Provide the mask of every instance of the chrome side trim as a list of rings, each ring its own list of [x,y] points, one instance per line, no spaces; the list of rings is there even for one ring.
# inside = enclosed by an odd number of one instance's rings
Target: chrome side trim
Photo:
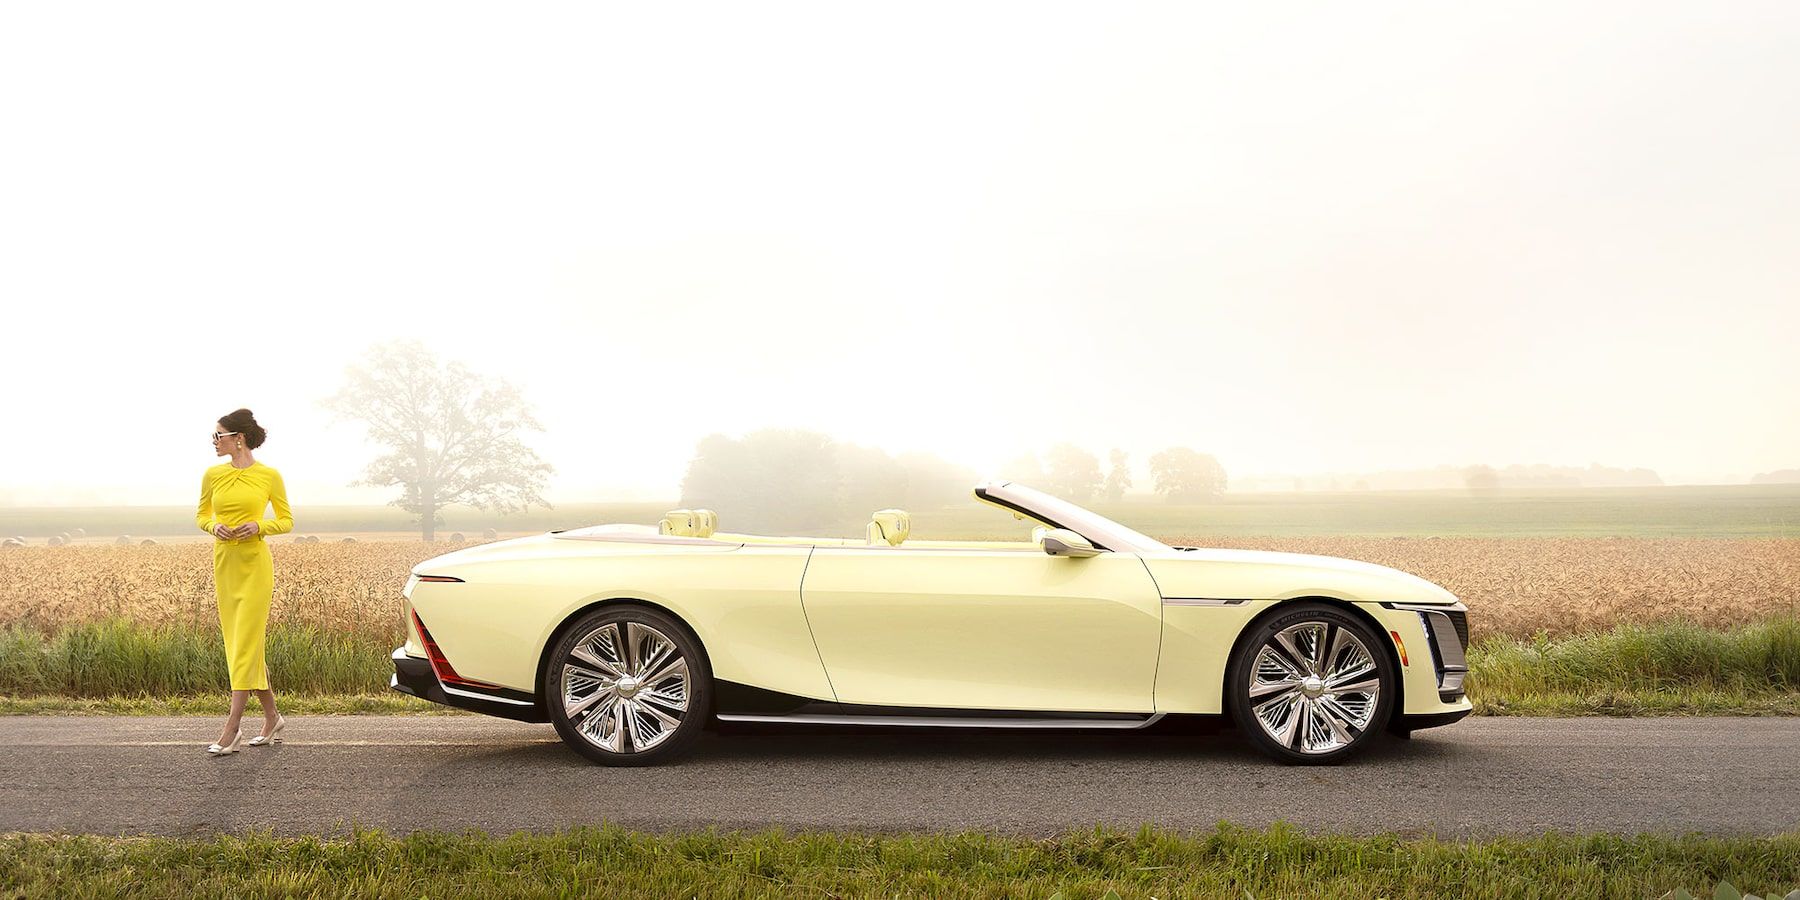
[[[1039,729],[1054,728],[1133,730],[1148,727],[1167,714],[1158,712],[1141,721],[1070,719],[963,718],[954,717],[812,714],[780,715],[718,714],[716,719],[729,722],[791,724],[896,725],[905,726]]]
[[[447,693],[477,699],[505,703],[522,706],[533,706],[531,702],[511,698],[479,693],[458,689],[445,684],[440,680],[440,687]]]
[[[1214,607],[1235,605],[1250,602],[1248,598],[1198,598],[1164,597],[1161,603],[1166,606],[1203,606]]]

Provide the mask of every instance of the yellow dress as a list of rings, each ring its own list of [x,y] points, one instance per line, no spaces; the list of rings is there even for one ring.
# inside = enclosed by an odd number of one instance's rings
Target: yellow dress
[[[195,521],[202,531],[210,533],[215,524],[235,525],[257,521],[257,533],[233,539],[215,538],[213,548],[216,597],[232,690],[261,690],[269,687],[264,657],[265,629],[271,605],[273,582],[272,556],[264,537],[289,532],[294,527],[280,471],[259,462],[240,469],[228,461],[205,470]],[[260,518],[268,505],[274,506],[274,518]]]

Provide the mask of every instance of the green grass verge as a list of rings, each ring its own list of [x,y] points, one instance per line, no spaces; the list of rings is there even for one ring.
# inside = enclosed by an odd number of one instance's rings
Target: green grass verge
[[[1733,629],[1711,629],[1691,622],[1669,621],[1640,625],[1622,625],[1603,632],[1552,639],[1541,635],[1532,640],[1492,639],[1478,642],[1470,651],[1470,697],[1481,714],[1547,715],[1800,714],[1800,618],[1789,615]]]
[[[1474,842],[1306,834],[1285,825],[1251,830],[1223,823],[1212,833],[1182,834],[1145,828],[1132,834],[1102,829],[1040,840],[971,833],[951,835],[738,832],[649,835],[608,826],[493,837],[478,831],[390,836],[377,829],[357,829],[346,838],[277,838],[264,831],[202,839],[14,834],[0,837],[0,895],[105,897],[352,896],[369,898],[599,896],[618,898],[801,896],[805,897],[1052,898],[1149,897],[1484,898],[1542,896],[1646,899],[1681,887],[1710,898],[1721,879],[1745,891],[1776,897],[1800,885],[1800,832],[1768,837],[1550,835]]]
[[[1479,713],[1510,715],[1800,715],[1800,617],[1789,615],[1734,629],[1717,630],[1681,620],[1619,627],[1593,634],[1525,640],[1496,638],[1479,641],[1470,651],[1470,695]],[[74,626],[52,635],[16,625],[0,631],[0,713],[212,714],[226,711],[228,675],[217,631],[157,628],[113,621]],[[391,667],[388,655],[400,636],[335,633],[297,626],[270,627],[267,659],[283,709],[301,713],[445,713],[445,708],[386,690]]]

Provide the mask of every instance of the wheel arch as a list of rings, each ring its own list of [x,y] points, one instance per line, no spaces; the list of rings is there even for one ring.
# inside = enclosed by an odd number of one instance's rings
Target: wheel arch
[[[1384,729],[1391,728],[1402,716],[1405,704],[1404,670],[1392,640],[1388,639],[1387,628],[1365,610],[1354,603],[1341,598],[1327,595],[1310,595],[1285,599],[1272,605],[1245,624],[1234,640],[1221,677],[1222,712],[1229,716],[1236,701],[1231,682],[1231,673],[1252,632],[1269,618],[1282,614],[1296,602],[1315,601],[1342,611],[1368,626],[1376,636],[1393,668],[1401,676],[1396,678],[1394,698],[1387,721],[1381,724]]]
[[[550,662],[549,653],[582,617],[597,609],[612,606],[629,606],[650,609],[668,616],[687,632],[687,636],[693,640],[710,673],[712,665],[709,651],[695,628],[680,614],[662,604],[636,597],[612,597],[595,600],[573,610],[551,631],[540,650],[536,671],[535,689],[547,716],[549,709],[547,672]],[[711,718],[713,710],[709,708],[705,713]]]

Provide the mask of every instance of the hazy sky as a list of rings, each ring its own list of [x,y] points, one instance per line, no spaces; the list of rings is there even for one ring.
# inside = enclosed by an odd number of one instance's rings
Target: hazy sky
[[[810,427],[893,451],[928,449],[984,470],[1059,440],[1145,456],[1173,443],[1215,452],[1230,473],[1350,471],[1483,462],[1651,466],[1672,480],[1736,479],[1800,463],[1800,4],[1441,4],[719,4],[359,4],[12,4],[0,9],[0,369],[7,438],[0,450],[0,503],[191,503],[213,454],[202,433],[234,407],[250,406],[271,432],[258,457],[284,471],[294,503],[381,501],[387,492],[345,490],[373,450],[316,406],[374,341],[407,336],[523,388],[548,430],[530,439],[556,470],[551,499],[673,495],[698,436],[772,426]]]

